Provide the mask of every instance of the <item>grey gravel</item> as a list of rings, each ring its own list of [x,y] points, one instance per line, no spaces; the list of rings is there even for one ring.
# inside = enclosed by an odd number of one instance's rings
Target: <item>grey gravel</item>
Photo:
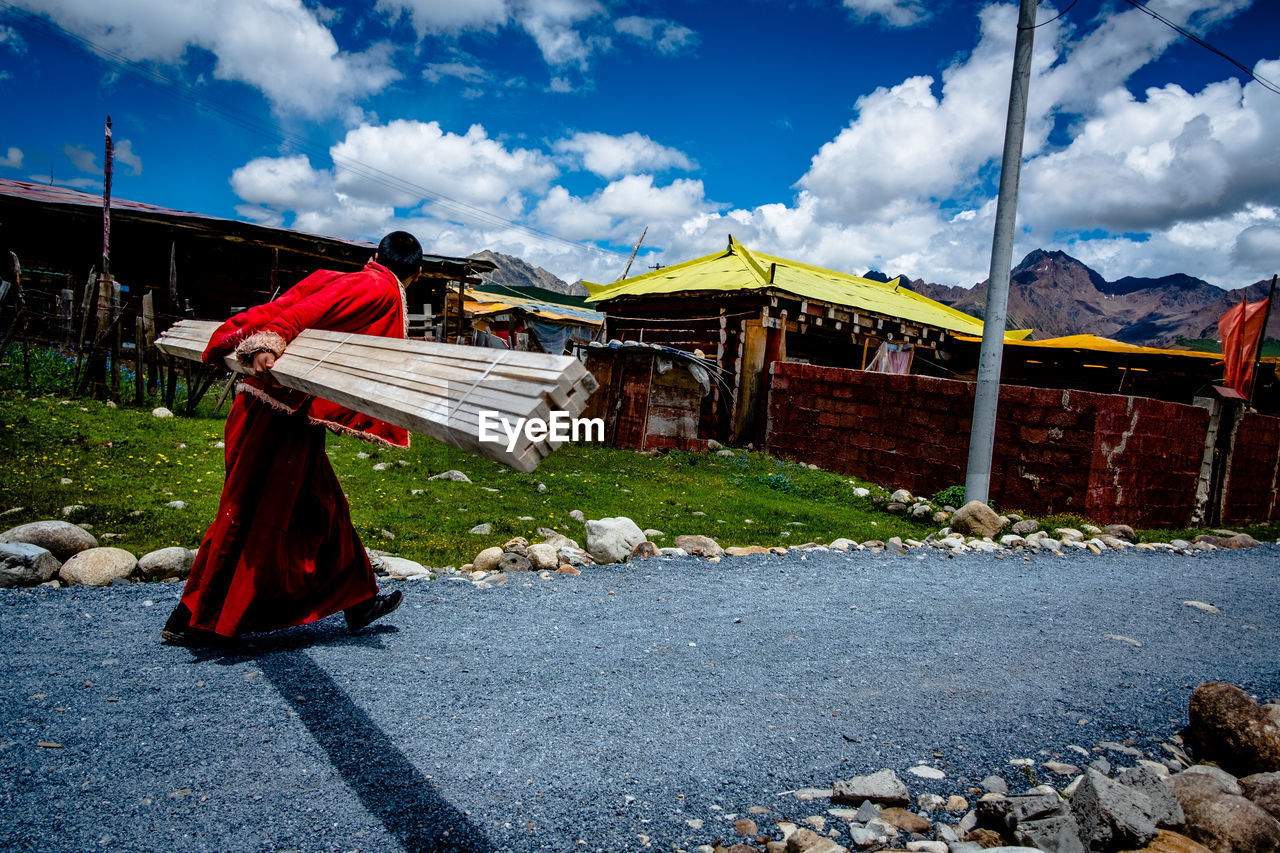
[[[585,570],[581,576],[519,574],[492,590],[448,581],[406,581],[406,604],[383,624],[350,638],[338,618],[255,639],[236,649],[194,652],[158,644],[158,631],[180,588],[173,584],[0,591],[0,846],[3,850],[332,851],[361,850],[630,851],[650,837],[654,850],[689,849],[732,834],[732,818],[764,805],[777,817],[821,813],[824,802],[800,802],[791,792],[889,768],[900,774],[923,760],[947,773],[946,780],[907,780],[912,792],[956,793],[991,774],[1023,779],[1008,759],[1069,754],[1067,746],[1129,741],[1159,758],[1159,743],[1185,725],[1189,693],[1204,680],[1228,680],[1266,699],[1280,694],[1280,547],[1184,556],[1153,552],[1020,556],[815,552],[706,561],[675,556]],[[1187,599],[1214,603],[1216,615],[1185,607]],[[1138,638],[1142,646],[1112,641],[1107,634]],[[1118,768],[1137,761],[1116,752]]]

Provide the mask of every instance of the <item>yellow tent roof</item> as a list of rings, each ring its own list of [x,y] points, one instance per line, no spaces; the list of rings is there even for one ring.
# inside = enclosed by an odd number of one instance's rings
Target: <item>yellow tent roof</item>
[[[1007,339],[1006,344],[1027,347],[1059,349],[1073,349],[1135,355],[1168,355],[1217,360],[1222,360],[1222,354],[1183,350],[1166,349],[1138,346],[1094,335],[1083,334],[1036,341],[1016,341]],[[980,342],[982,338],[959,335],[956,340],[972,342]]]
[[[899,286],[900,279],[885,283],[751,251],[730,236],[727,250],[610,284],[583,282],[589,293],[588,301],[599,303],[620,297],[715,291],[725,292],[776,289],[807,299],[869,311],[959,333],[981,335],[983,327],[981,320]]]
[[[486,290],[468,287],[465,293],[464,310],[475,317],[482,317],[516,309],[541,319],[556,322],[598,327],[603,324],[604,315],[598,312],[525,297],[517,293],[505,294],[496,294]]]

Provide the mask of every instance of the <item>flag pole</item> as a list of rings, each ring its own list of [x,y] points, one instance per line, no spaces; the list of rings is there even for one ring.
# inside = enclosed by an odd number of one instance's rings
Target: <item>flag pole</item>
[[[1032,58],[1037,0],[1020,0],[1020,5],[1002,162],[999,182],[986,308],[973,410],[965,483],[965,501],[987,501],[989,494],[1008,294],[1010,283],[1018,190]]]
[[[1255,362],[1250,384],[1249,403],[1251,409],[1253,407],[1256,391],[1260,376],[1260,370],[1263,348],[1266,338],[1266,332],[1273,303],[1277,284],[1277,274],[1273,275],[1263,321],[1259,332],[1255,356]]]

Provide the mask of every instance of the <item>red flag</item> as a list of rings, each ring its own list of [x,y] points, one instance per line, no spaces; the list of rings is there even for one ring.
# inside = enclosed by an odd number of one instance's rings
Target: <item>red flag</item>
[[[1242,300],[1241,304],[1230,309],[1220,318],[1218,326],[1224,359],[1224,385],[1235,389],[1243,396],[1248,398],[1257,352],[1267,312],[1268,298],[1257,302]]]

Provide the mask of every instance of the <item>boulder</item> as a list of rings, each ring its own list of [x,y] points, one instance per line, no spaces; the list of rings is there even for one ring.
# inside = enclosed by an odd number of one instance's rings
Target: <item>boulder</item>
[[[763,546],[754,545],[750,546],[732,546],[724,551],[731,556],[746,556],[758,554],[769,554],[771,550]]]
[[[1272,715],[1238,687],[1221,682],[1209,682],[1196,687],[1189,702],[1190,724],[1187,731],[1187,740],[1198,758],[1214,762],[1228,772],[1238,777],[1260,773],[1280,771],[1280,726]]]
[[[1000,516],[982,501],[973,500],[960,507],[951,518],[951,529],[956,532],[981,539],[987,537],[995,537],[999,532],[1002,526]]]
[[[1185,817],[1172,790],[1167,781],[1167,769],[1161,767],[1163,774],[1151,766],[1142,764],[1123,770],[1116,779],[1119,783],[1145,795],[1151,803],[1151,817],[1158,827],[1175,828],[1183,824]]]
[[[517,572],[530,571],[532,567],[530,560],[525,556],[521,554],[513,552],[505,552],[498,562],[497,569],[504,572]]]
[[[1217,548],[1232,549],[1252,548],[1258,546],[1258,542],[1247,534],[1236,534],[1229,537],[1213,535],[1199,535],[1195,537],[1194,544],[1210,544]]]
[[[630,558],[632,560],[638,560],[647,559],[651,557],[657,556],[659,552],[657,546],[652,542],[647,540],[637,545],[632,551]]]
[[[380,559],[381,566],[392,580],[406,580],[430,575],[430,569],[413,560],[384,554]]]
[[[1024,537],[1039,530],[1039,522],[1033,519],[1023,519],[1014,523],[1011,529],[1012,533]]]
[[[832,801],[838,803],[860,804],[865,801],[893,806],[906,806],[909,801],[907,787],[892,769],[884,769],[876,773],[835,782],[833,786]]]
[[[586,521],[585,528],[586,551],[598,564],[618,563],[627,558],[635,547],[646,540],[642,530],[628,517],[617,517]]]
[[[1280,819],[1280,771],[1270,773],[1256,774],[1240,779],[1239,783],[1245,797],[1278,819]]]
[[[1080,839],[1079,828],[1071,814],[1059,814],[1020,822],[1013,832],[1014,839],[1020,844],[1032,849],[1054,853],[1087,853],[1086,847]]]
[[[1071,812],[1079,827],[1080,838],[1090,850],[1101,851],[1123,846],[1140,848],[1156,836],[1156,828],[1152,813],[1154,809],[1149,798],[1144,794],[1110,779],[1090,768],[1071,797]]]
[[[847,853],[847,849],[829,838],[819,835],[811,829],[802,828],[795,831],[786,839],[786,853]]]
[[[497,566],[504,554],[502,548],[496,547],[491,547],[481,551],[476,557],[473,562],[474,571],[493,571]]]
[[[1136,533],[1131,526],[1121,524],[1108,524],[1102,529],[1102,533],[1132,543],[1138,542]]]
[[[559,559],[557,551],[558,546],[553,543],[546,542],[527,546],[526,551],[526,556],[535,571],[554,570],[559,566]]]
[[[148,553],[138,559],[135,573],[140,578],[153,581],[171,578],[184,579],[188,576],[197,553],[181,546],[173,546]]]
[[[1170,784],[1186,816],[1183,833],[1216,853],[1252,853],[1280,850],[1280,821],[1246,798],[1233,793],[1219,780],[1207,774],[1183,772],[1170,777]]]
[[[721,556],[724,552],[720,545],[709,537],[698,535],[682,535],[675,538],[673,546],[682,549],[689,554],[711,557]]]
[[[892,493],[889,499],[890,502],[897,503],[907,504],[912,502],[913,497],[909,491],[905,489],[898,489]]]
[[[63,564],[59,572],[59,579],[64,583],[70,585],[101,586],[109,585],[114,580],[126,578],[133,573],[137,565],[137,558],[129,552],[119,548],[109,547],[98,547],[82,551],[72,557]]]
[[[98,542],[93,536],[82,528],[69,522],[57,520],[48,520],[29,523],[15,527],[0,533],[0,543],[24,543],[38,546],[47,550],[60,561],[64,562],[74,555],[85,550],[98,547]]]
[[[48,581],[56,575],[62,564],[49,550],[39,546],[23,542],[5,544],[0,544],[0,588],[34,586]]]
[[[1146,846],[1138,850],[1119,851],[1121,853],[1213,853],[1208,848],[1184,835],[1166,830],[1160,830],[1155,838]]]

